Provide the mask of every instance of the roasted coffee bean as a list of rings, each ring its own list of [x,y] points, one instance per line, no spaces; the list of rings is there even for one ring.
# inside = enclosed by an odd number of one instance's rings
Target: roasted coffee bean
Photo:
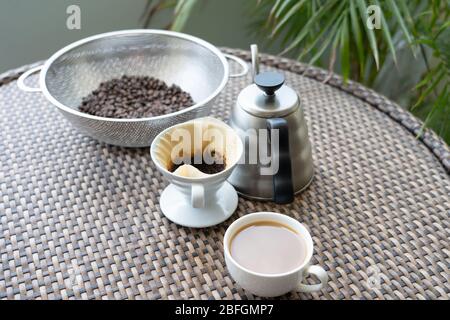
[[[187,161],[185,161],[182,159],[178,159],[177,164],[172,163],[170,170],[172,173],[179,167],[184,164],[192,165],[200,171],[207,174],[215,174],[225,170],[226,166],[226,162],[224,157],[217,153],[213,152],[212,157],[213,155],[212,163],[207,163],[202,159],[201,163],[195,163],[195,158],[193,157]]]
[[[89,114],[103,117],[122,118],[136,118],[157,116],[175,112],[191,106],[195,103],[190,94],[184,91],[178,86],[174,84],[169,86],[162,80],[146,76],[134,76],[124,75],[124,76],[100,83],[100,85],[88,95],[82,99],[79,110]]]

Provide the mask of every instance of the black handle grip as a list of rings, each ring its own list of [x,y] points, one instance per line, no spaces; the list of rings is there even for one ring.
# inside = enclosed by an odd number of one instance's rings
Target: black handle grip
[[[279,167],[277,172],[273,176],[273,192],[274,196],[273,199],[276,204],[285,204],[293,202],[294,198],[294,194],[292,176],[291,158],[290,154],[288,125],[286,120],[281,118],[274,118],[270,119],[267,119],[267,128],[270,129],[277,129],[279,133],[279,150],[277,155],[272,152],[271,156],[273,160],[277,156],[279,160]]]

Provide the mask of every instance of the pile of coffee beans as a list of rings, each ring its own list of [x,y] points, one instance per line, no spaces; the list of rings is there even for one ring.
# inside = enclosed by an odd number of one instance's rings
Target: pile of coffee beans
[[[152,77],[144,76],[130,76],[124,75],[124,76],[101,83],[98,88],[82,99],[79,109],[82,112],[98,116],[112,118],[137,118],[158,116],[178,111],[191,106],[195,103],[190,95],[179,87],[175,85],[168,86],[164,81]]]
[[[190,160],[186,161],[180,160],[176,162],[182,162],[179,164],[172,163],[172,165],[170,171],[173,172],[180,167],[180,166],[185,164],[194,166],[196,168],[200,171],[207,174],[215,174],[225,170],[226,166],[225,157],[223,157],[219,154],[215,153],[209,164],[204,161],[204,159],[199,163],[195,163],[195,159],[193,156]]]

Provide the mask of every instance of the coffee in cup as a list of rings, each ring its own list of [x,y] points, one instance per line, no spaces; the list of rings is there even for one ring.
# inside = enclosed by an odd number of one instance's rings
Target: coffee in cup
[[[230,252],[235,261],[245,268],[259,273],[270,274],[274,274],[285,273],[293,270],[300,266],[305,261],[306,255],[306,243],[296,231],[288,226],[276,221],[262,220],[244,226],[237,231],[230,243]]]

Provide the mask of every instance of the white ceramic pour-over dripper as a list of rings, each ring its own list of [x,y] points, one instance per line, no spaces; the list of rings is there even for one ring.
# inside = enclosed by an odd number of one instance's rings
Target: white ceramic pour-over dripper
[[[232,128],[221,121],[210,117],[206,117],[179,124],[169,128],[160,133],[153,141],[151,148],[151,156],[158,170],[169,180],[170,184],[163,192],[160,199],[160,206],[163,213],[168,219],[178,224],[189,227],[206,227],[218,224],[229,218],[237,208],[238,198],[236,191],[226,180],[231,174],[243,152],[243,146],[239,137]],[[180,148],[180,137],[189,140],[190,155],[194,155],[209,149],[213,150],[225,158],[225,170],[215,174],[206,174],[191,165],[182,165],[173,172],[170,171]]]

